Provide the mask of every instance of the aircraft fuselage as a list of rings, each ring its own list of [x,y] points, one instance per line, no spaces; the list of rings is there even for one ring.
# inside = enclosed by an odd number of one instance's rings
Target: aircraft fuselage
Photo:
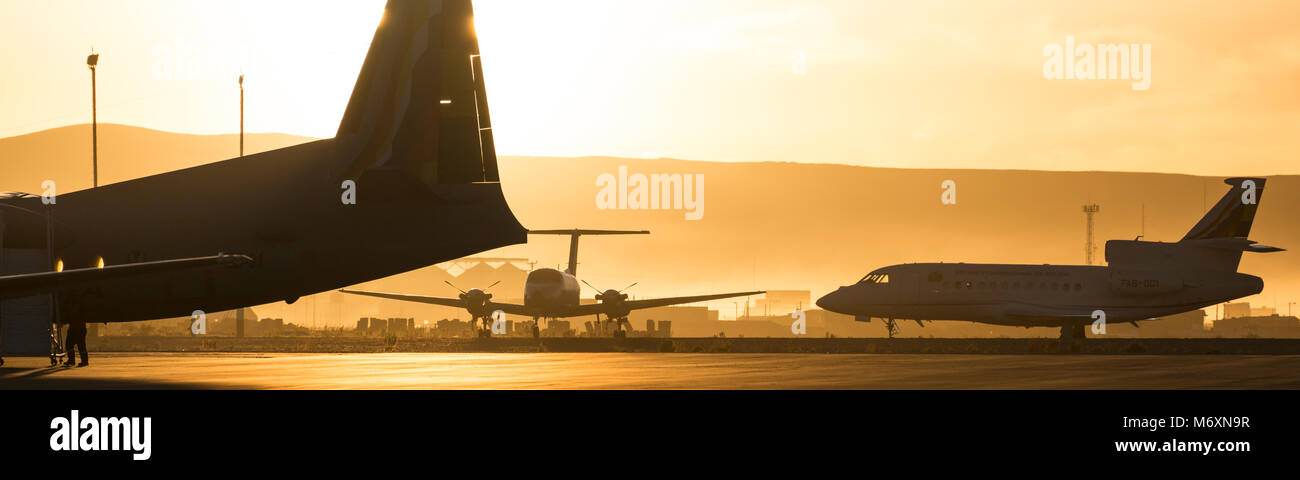
[[[580,287],[577,280],[573,275],[554,269],[538,269],[529,274],[525,283],[525,306],[536,312],[556,312],[555,317],[560,312],[580,304]],[[546,318],[552,315],[539,315]]]
[[[865,318],[886,318],[916,320],[956,320],[1005,325],[1059,327],[1065,318],[1090,318],[1098,310],[1104,312],[1108,322],[1130,322],[1185,312],[1259,293],[1264,283],[1257,277],[1240,273],[1189,269],[1164,269],[1147,266],[1066,266],[1044,265],[960,264],[913,264],[892,266],[877,270],[857,284],[843,287],[819,300],[818,305],[829,311]]]
[[[427,185],[403,176],[373,170],[360,174],[355,205],[343,202],[342,171],[327,167],[345,163],[334,160],[337,140],[326,140],[275,151],[62,195],[52,210],[54,255],[69,269],[94,266],[101,257],[107,265],[212,255],[222,252],[246,254],[255,260],[239,268],[148,275],[64,293],[64,302],[77,301],[90,322],[114,322],[185,316],[196,310],[209,312],[282,301],[397,274],[525,240],[525,233],[510,213],[498,184]],[[32,211],[45,211],[38,198],[13,201]],[[43,222],[29,222],[31,230],[43,230]],[[23,235],[11,227],[6,234]]]

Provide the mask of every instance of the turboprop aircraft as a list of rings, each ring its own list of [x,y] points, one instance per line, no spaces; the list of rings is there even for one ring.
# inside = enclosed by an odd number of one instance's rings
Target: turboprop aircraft
[[[121,322],[187,316],[194,310],[219,311],[281,301],[293,303],[300,297],[381,278],[501,247],[526,242],[526,231],[515,218],[502,194],[471,0],[393,0],[388,3],[334,138],[65,194],[49,205],[40,197],[22,196],[1,199],[4,248],[47,248],[50,256],[71,270],[105,264],[122,265],[234,252],[249,256],[253,261],[231,269],[163,270],[127,276],[98,276],[58,296],[60,303],[78,302],[80,308],[61,310],[90,322]]]
[[[631,235],[650,234],[646,231],[578,230],[546,230],[529,232],[534,235],[563,235],[571,237],[568,267],[565,271],[546,268],[534,270],[525,279],[524,305],[496,302],[484,289],[463,290],[459,298],[448,298],[401,294],[342,290],[343,293],[460,308],[466,309],[475,321],[482,321],[478,336],[485,337],[492,335],[488,326],[494,312],[533,317],[533,337],[540,337],[539,320],[595,315],[599,325],[602,320],[616,322],[617,328],[613,334],[617,337],[626,337],[630,312],[635,310],[701,302],[736,297],[763,294],[762,291],[632,300],[623,290],[600,290],[583,281],[589,287],[600,292],[594,297],[599,303],[582,305],[579,281],[576,277],[578,242],[581,236]]]

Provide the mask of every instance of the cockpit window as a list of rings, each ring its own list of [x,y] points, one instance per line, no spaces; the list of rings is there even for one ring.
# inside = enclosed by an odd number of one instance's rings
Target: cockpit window
[[[886,274],[874,273],[868,275],[861,280],[860,280],[859,284],[868,283],[885,284],[889,283],[889,276]]]

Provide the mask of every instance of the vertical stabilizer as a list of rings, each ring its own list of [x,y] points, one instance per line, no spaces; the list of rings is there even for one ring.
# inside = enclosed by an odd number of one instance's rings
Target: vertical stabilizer
[[[373,168],[400,169],[426,185],[498,182],[499,177],[471,0],[390,0],[369,51],[338,132],[338,138],[351,162],[347,170],[347,178],[358,178],[362,171]]]
[[[1214,206],[1184,237],[1182,241],[1220,238],[1248,238],[1257,209],[1263,195],[1266,179],[1240,177],[1227,179],[1225,183],[1233,187]]]

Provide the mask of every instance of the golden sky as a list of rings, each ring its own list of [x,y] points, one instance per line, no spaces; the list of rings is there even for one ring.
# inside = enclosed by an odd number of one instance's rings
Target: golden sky
[[[508,155],[575,155],[656,156],[728,161],[784,161],[901,167],[1156,171],[1214,175],[1297,174],[1300,115],[1300,2],[1112,1],[618,0],[478,0],[475,4],[500,153]],[[383,0],[123,0],[119,1],[5,0],[0,3],[0,138],[89,121],[89,74],[83,62],[92,46],[102,55],[99,76],[100,121],[191,133],[229,133],[238,131],[238,73],[247,73],[248,131],[330,137],[336,129],[384,4]],[[1151,88],[1135,91],[1127,80],[1047,80],[1043,76],[1045,46],[1066,43],[1069,36],[1078,44],[1151,44]]]

